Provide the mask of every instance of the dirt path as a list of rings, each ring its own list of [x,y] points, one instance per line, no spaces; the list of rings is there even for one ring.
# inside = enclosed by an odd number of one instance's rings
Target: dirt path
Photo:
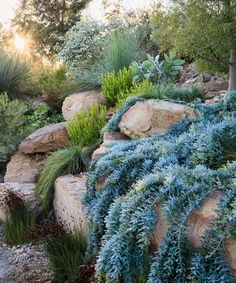
[[[52,272],[50,270],[50,264],[48,259],[46,256],[42,245],[34,245],[30,244],[19,246],[10,246],[6,245],[3,241],[3,231],[1,223],[0,226],[0,283],[32,283],[36,282],[41,283],[46,283],[52,282],[53,276]]]

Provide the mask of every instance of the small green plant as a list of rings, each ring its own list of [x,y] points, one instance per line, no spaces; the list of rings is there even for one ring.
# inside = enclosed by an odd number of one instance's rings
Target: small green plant
[[[140,64],[136,62],[133,62],[130,66],[130,70],[132,71],[133,75],[133,79],[136,83],[140,83],[142,80],[146,79],[150,81],[155,84],[157,84],[164,81],[171,81],[175,79],[177,75],[181,72],[183,68],[182,65],[186,62],[183,60],[176,59],[176,55],[173,53],[168,54],[170,55],[164,54],[164,60],[161,61],[160,55],[153,57],[152,56],[148,54],[147,56],[147,60]]]
[[[4,223],[4,239],[8,244],[15,245],[22,244],[26,242],[25,234],[27,230],[31,229],[35,226],[36,222],[36,216],[32,209],[27,206],[22,199],[21,199],[13,193],[9,192],[7,199],[5,203],[6,211],[6,219]]]
[[[113,71],[102,77],[102,85],[103,93],[106,99],[108,106],[115,106],[122,92],[124,93],[129,91],[132,88],[133,84],[132,77],[132,71],[125,68],[123,69],[117,73]]]
[[[26,63],[20,59],[20,57],[16,55],[11,55],[1,48],[0,49],[0,93],[7,92],[9,97],[12,99],[18,97],[18,99],[20,89],[25,79],[28,78],[29,74],[29,69]]]
[[[74,119],[75,120],[69,121],[67,123],[67,128],[68,134],[70,138],[73,143],[82,147],[89,146],[95,143],[100,137],[100,132],[101,130],[104,126],[106,122],[106,110],[105,106],[101,106],[99,110],[99,108],[97,104],[95,104],[91,106],[90,111],[84,112],[79,113]]]
[[[87,243],[84,236],[80,231],[74,234],[64,232],[60,235],[55,236],[57,237],[50,236],[47,238],[45,244],[47,253],[49,257],[57,282],[62,283],[66,280],[70,281],[75,279],[77,271],[77,268],[85,263],[85,254],[87,247]]]

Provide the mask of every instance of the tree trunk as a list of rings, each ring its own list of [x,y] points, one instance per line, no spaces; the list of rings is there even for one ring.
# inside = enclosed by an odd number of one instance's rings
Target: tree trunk
[[[233,90],[236,91],[236,40],[234,40],[232,41],[231,50],[231,54],[229,66],[229,86],[228,90],[231,91]]]

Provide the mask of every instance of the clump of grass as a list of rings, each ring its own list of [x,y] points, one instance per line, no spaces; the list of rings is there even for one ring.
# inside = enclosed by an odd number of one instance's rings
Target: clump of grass
[[[74,234],[64,232],[60,235],[47,237],[45,242],[46,250],[52,265],[52,268],[55,274],[55,277],[58,283],[62,283],[68,280],[70,281],[76,278],[77,268],[81,265],[85,263],[85,255],[87,248],[87,244],[86,240],[84,236],[80,231]]]
[[[5,203],[6,211],[6,220],[4,223],[4,238],[5,242],[11,245],[15,245],[22,244],[26,242],[25,234],[27,230],[31,229],[35,226],[36,222],[36,216],[32,209],[27,206],[22,199],[18,197],[18,196],[11,192],[9,192]]]
[[[193,86],[189,88],[178,88],[174,87],[173,89],[166,93],[165,98],[184,102],[189,103],[198,100],[204,101],[205,92],[195,86]]]
[[[69,146],[69,147],[62,149],[52,153],[47,159],[43,168],[40,174],[36,189],[37,194],[39,195],[42,201],[43,207],[46,209],[50,208],[52,202],[54,189],[54,184],[56,179],[61,176],[69,174],[76,174],[84,170],[86,166],[85,161],[83,158],[82,148],[78,146]]]

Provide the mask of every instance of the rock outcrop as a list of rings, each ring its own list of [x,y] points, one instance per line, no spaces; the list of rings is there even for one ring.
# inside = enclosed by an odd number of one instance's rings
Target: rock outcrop
[[[44,159],[45,159],[45,154],[42,154],[30,155],[19,152],[18,152],[12,156],[10,162],[8,163],[6,173],[4,178],[4,182],[9,182],[30,183],[36,183],[37,177],[39,173],[42,168]]]
[[[81,174],[76,176],[70,175],[60,177],[56,180],[55,184],[54,203],[53,202],[54,207],[55,215],[57,219],[67,230],[71,231],[75,231],[80,230],[87,236],[87,223],[82,202],[82,200],[86,192],[86,176],[83,174]]]
[[[35,187],[36,185],[32,183],[18,183],[14,182],[12,183],[1,183],[0,186],[0,219],[1,221],[5,221],[6,217],[6,212],[5,201],[7,197],[9,192],[11,192],[15,194],[19,197],[37,213],[39,214],[42,210],[41,204],[39,199],[36,197],[35,192]]]
[[[19,146],[19,151],[24,153],[26,154],[45,153],[53,151],[58,149],[64,146],[68,143],[68,134],[66,128],[66,123],[64,122],[60,122],[62,123],[52,124],[39,129],[29,136],[24,140],[23,140]]]
[[[100,91],[86,91],[88,92],[84,92],[70,95],[71,96],[66,97],[63,103],[62,110],[63,115],[65,120],[73,120],[73,119],[76,115],[82,111],[87,111],[90,109],[91,105],[96,104],[100,105],[104,103],[105,99],[102,92]]]
[[[119,125],[121,132],[132,139],[136,139],[143,138],[150,136],[154,134],[165,134],[170,128],[172,126],[183,119],[192,119],[198,116],[195,110],[188,106],[182,104],[174,103],[166,101],[154,99],[151,99],[144,102],[138,102],[127,111],[122,118]]]

